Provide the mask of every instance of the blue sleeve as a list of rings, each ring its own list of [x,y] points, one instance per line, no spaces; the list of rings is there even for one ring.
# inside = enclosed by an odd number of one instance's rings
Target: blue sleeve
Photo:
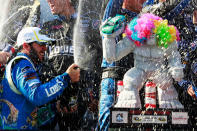
[[[155,1],[153,0],[147,0],[143,3],[143,7],[150,5],[153,5]]]
[[[48,82],[44,84],[42,83],[41,82],[39,78],[37,73],[29,61],[25,60],[20,60],[13,68],[12,72],[13,80],[18,90],[32,103],[37,106],[39,106],[47,103],[54,99],[58,96],[61,95],[64,90],[68,85],[70,81],[70,78],[68,74],[66,73],[65,73],[54,78]]]
[[[183,81],[178,82],[179,85],[186,90],[190,87],[188,86],[191,85],[191,82],[186,80],[181,80]]]
[[[111,17],[113,17],[118,13],[120,13],[122,7],[123,1],[124,0],[109,0],[109,1],[106,7],[104,14],[103,20],[104,22],[107,18]]]
[[[194,63],[193,61],[191,68],[192,72],[192,87],[195,93],[197,99],[197,86],[196,88],[197,84],[197,58],[195,61],[194,59]]]
[[[197,89],[192,83],[192,87],[195,93],[196,99],[197,97]]]
[[[171,20],[182,12],[185,7],[189,5],[189,2],[192,0],[182,0],[174,9],[167,13],[165,17],[167,20]]]

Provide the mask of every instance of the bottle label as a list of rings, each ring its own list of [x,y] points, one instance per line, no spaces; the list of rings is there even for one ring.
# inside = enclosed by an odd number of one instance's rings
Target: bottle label
[[[119,80],[117,83],[117,97],[119,97],[120,92],[124,89],[123,82],[124,81]]]
[[[151,83],[150,81],[146,83],[145,90],[145,108],[152,108],[152,109],[156,108],[156,86],[152,81]]]

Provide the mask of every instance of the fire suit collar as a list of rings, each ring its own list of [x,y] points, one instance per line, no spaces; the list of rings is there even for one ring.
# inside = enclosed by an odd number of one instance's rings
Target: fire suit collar
[[[18,54],[17,52],[17,56],[25,56],[29,59],[31,60],[31,59],[27,54],[19,52]],[[35,62],[31,61],[35,64],[34,65],[36,68],[39,67],[40,63],[39,65],[34,63]]]

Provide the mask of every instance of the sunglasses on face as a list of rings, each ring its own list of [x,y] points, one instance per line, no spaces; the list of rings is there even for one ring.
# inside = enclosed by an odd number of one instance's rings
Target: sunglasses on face
[[[34,43],[38,44],[42,46],[48,45],[48,43],[46,42],[41,42],[35,41],[28,44],[31,45]]]
[[[38,44],[42,46],[47,45],[49,44],[46,42],[35,42]]]

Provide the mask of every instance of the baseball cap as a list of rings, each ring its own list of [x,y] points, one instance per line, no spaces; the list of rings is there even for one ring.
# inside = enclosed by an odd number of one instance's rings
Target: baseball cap
[[[51,41],[55,41],[55,39],[49,38],[47,35],[41,34],[41,29],[38,27],[26,27],[22,29],[19,33],[17,39],[16,48],[20,47],[20,46],[24,44],[22,43],[30,43],[35,42],[39,44],[47,44],[47,42]]]

